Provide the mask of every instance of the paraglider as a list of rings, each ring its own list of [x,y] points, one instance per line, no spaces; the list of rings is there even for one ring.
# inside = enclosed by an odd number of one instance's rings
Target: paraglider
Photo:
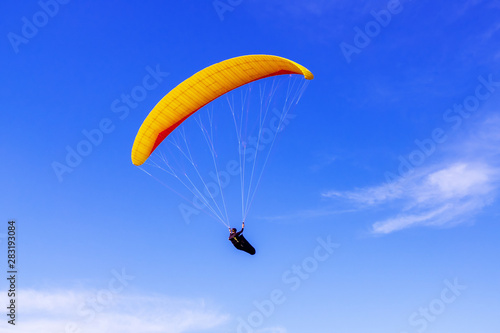
[[[133,165],[140,166],[146,162],[164,140],[178,127],[199,110],[219,97],[249,83],[270,77],[297,74],[301,75],[307,80],[313,80],[313,74],[306,68],[288,59],[270,55],[249,55],[232,58],[212,65],[196,73],[175,87],[159,101],[146,118],[140,128],[133,144],[131,156]],[[221,173],[218,169],[212,127],[213,115],[210,113],[210,126],[206,128],[197,120],[215,167],[213,179],[218,183],[213,186],[204,180],[191,154],[191,148],[199,148],[189,141],[191,133],[186,134],[183,128],[180,132],[181,140],[172,143],[175,148],[182,153],[180,159],[184,158],[188,161],[187,166],[195,169],[195,177],[200,180],[200,188],[194,184],[193,177],[189,177],[184,166],[177,173],[163,154],[159,154],[166,167],[161,167],[154,161],[153,166],[162,170],[176,178],[194,195],[193,201],[207,208],[209,214],[228,227],[231,233],[229,239],[235,247],[253,255],[255,250],[242,235],[244,223],[240,232],[229,226],[229,220],[222,190],[225,185],[221,183]],[[246,218],[262,174],[254,177],[257,155],[265,142],[271,148],[278,132],[282,130],[283,123],[290,108],[297,103],[305,88],[305,83],[297,89],[293,84],[287,87],[285,101],[280,113],[275,109],[268,113],[269,103],[263,110],[263,105],[272,99],[277,88],[273,83],[265,101],[260,103],[260,117],[258,123],[259,132],[254,141],[259,149],[247,148],[248,141],[242,136],[247,132],[242,130],[243,116],[237,122],[235,112],[231,107],[238,140],[237,151],[239,155],[238,165],[241,184],[241,197],[242,221]],[[281,115],[274,119],[270,130],[262,127],[267,115],[277,113]],[[249,179],[245,179],[245,162],[253,164],[248,169],[252,172]],[[221,193],[222,205],[215,203],[217,193]],[[265,167],[269,156],[269,152],[263,163]],[[247,110],[245,120],[251,112]],[[174,157],[174,163],[180,160]],[[181,146],[183,141],[185,150]],[[210,200],[214,203],[212,208]]]
[[[288,59],[269,55],[249,55],[229,59],[205,68],[184,81],[173,89],[154,107],[141,126],[134,142],[132,150],[132,161],[134,165],[141,166],[163,140],[177,127],[190,116],[204,106],[227,92],[250,82],[277,75],[292,74],[302,74],[308,80],[313,80],[313,74],[304,67]]]
[[[228,239],[229,239],[236,249],[246,252],[252,255],[254,255],[256,252],[254,248],[245,238],[242,234],[244,230],[245,225],[244,221],[242,224],[242,228],[238,233],[236,228],[230,228],[230,235]]]

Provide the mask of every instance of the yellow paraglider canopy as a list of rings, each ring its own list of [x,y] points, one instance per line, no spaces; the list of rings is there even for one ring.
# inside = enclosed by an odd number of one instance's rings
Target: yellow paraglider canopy
[[[300,74],[309,80],[313,80],[313,74],[306,68],[288,59],[270,55],[248,55],[229,59],[210,66],[198,72],[181,83],[164,96],[153,109],[140,127],[132,148],[132,161],[134,165],[142,165],[162,141],[177,127],[190,116],[205,105],[224,94],[247,83],[272,76],[288,74]]]

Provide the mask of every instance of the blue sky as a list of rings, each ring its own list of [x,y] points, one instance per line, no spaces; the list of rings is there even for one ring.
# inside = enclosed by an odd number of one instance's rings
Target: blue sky
[[[153,1],[103,2],[43,0],[24,2],[5,1],[1,6],[3,41],[0,45],[2,84],[0,91],[2,168],[0,201],[3,222],[0,231],[2,252],[6,255],[7,220],[16,219],[18,238],[18,313],[16,328],[9,327],[4,313],[0,326],[2,331],[34,332],[232,332],[287,333],[321,331],[336,332],[499,332],[499,291],[498,240],[500,160],[500,5],[494,1],[330,1]],[[187,223],[178,209],[183,200],[130,163],[132,142],[144,118],[161,98],[184,79],[215,62],[246,54],[271,54],[289,58],[309,68],[315,75],[293,112],[294,117],[279,135],[247,219],[245,235],[258,251],[254,257],[235,250],[227,240],[227,228],[205,214],[196,215]],[[8,304],[6,279],[0,285],[2,308]],[[76,157],[71,152],[79,149],[86,155]]]

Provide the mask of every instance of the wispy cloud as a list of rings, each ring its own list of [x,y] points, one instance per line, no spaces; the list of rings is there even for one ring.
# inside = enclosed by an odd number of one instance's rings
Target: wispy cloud
[[[213,329],[229,322],[229,315],[221,313],[212,305],[201,299],[183,299],[167,297],[162,295],[114,295],[110,298],[98,292],[65,290],[51,291],[39,291],[30,289],[19,291],[19,302],[22,306],[23,320],[17,329],[18,333],[31,332],[63,332],[69,327],[78,328],[82,332],[86,331],[95,333],[108,332],[155,332],[178,333]]]
[[[315,163],[309,167],[312,172],[317,172],[327,167],[333,163],[337,160],[337,156],[331,154],[323,153],[316,153],[314,157],[315,159]]]
[[[289,30],[298,32],[308,40],[308,46],[312,42],[331,45],[332,39],[341,38],[343,30],[348,29],[352,31],[350,25],[345,25],[345,20],[339,19],[342,17],[347,17],[351,20],[356,20],[364,18],[369,14],[371,10],[378,10],[380,6],[375,6],[370,2],[366,2],[353,3],[352,1],[340,0],[317,0],[305,1],[301,0],[281,1],[258,0],[247,3],[248,13],[255,16],[258,20],[266,19],[270,19],[281,27],[285,27]]]
[[[303,220],[307,221],[307,220],[335,215],[346,213],[350,213],[356,211],[356,209],[346,209],[324,208],[319,208],[317,209],[309,209],[296,211],[291,213],[287,214],[268,216],[262,216],[258,218],[272,222],[284,221],[299,220]]]
[[[499,186],[500,174],[500,136],[499,132],[500,124],[500,117],[490,117],[474,130],[470,132],[466,140],[462,140],[446,150],[444,154],[448,153],[440,162],[417,168],[411,173],[392,182],[350,191],[337,191],[333,190],[324,192],[323,197],[333,199],[345,199],[361,208],[380,207],[390,207],[395,210],[394,216],[372,223],[372,232],[376,234],[385,234],[416,226],[432,226],[447,227],[470,221],[480,210],[494,201]]]
[[[385,234],[410,227],[421,225],[430,226],[451,226],[465,221],[484,207],[493,201],[499,170],[485,165],[460,162],[428,174],[423,172],[406,181],[406,185],[397,197],[390,198],[403,200],[401,207],[402,213],[382,221],[375,222],[372,227],[374,233],[380,233]]]
[[[482,3],[483,3],[484,0],[471,0],[461,3],[456,3],[455,5],[456,9],[455,11],[451,13],[450,17],[447,19],[452,20],[456,20],[465,15],[474,7]]]
[[[498,33],[499,33],[500,27],[500,23],[496,23],[482,34],[482,41],[485,42],[489,42],[494,35]]]
[[[277,326],[275,327],[269,327],[257,330],[256,333],[287,333],[287,332],[286,328]]]
[[[344,1],[318,0],[310,1],[293,0],[285,2],[260,1],[256,2],[262,10],[265,10],[274,15],[278,14],[295,17],[303,17],[307,15],[320,16],[332,10],[340,8],[344,8],[351,3]]]

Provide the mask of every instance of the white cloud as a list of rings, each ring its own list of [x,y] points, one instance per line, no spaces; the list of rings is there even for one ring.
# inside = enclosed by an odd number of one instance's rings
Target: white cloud
[[[498,33],[500,29],[500,23],[496,23],[482,34],[482,41],[485,43],[489,42],[494,35]]]
[[[258,4],[262,15],[262,9],[266,10],[268,14],[276,15],[277,13],[283,15],[295,17],[303,17],[306,15],[320,16],[330,11],[344,7],[350,3],[346,1],[318,0],[310,1],[294,0],[283,2],[261,1],[263,0],[255,2]]]
[[[491,186],[489,185],[492,174],[496,173],[487,166],[478,165],[474,166],[463,163],[458,163],[449,167],[430,174],[427,178],[424,185],[427,189],[424,197],[418,199],[422,201],[433,199],[435,193],[438,199],[445,199],[461,198],[470,195],[479,195],[488,193]]]
[[[465,15],[469,13],[472,7],[474,7],[483,2],[483,0],[471,0],[461,3],[457,3],[455,4],[456,8],[455,12],[451,14],[449,19],[456,20]]]
[[[325,217],[345,213],[350,213],[356,211],[355,209],[345,209],[347,210],[331,209],[326,208],[324,209],[314,209],[302,210],[294,212],[288,214],[269,216],[262,216],[258,218],[272,222],[281,221],[287,221],[299,219],[302,220],[308,220],[316,218]]]
[[[186,299],[172,298],[161,295],[142,296],[138,295],[123,295],[100,291],[75,291],[67,290],[45,291],[30,290],[18,290],[18,301],[22,309],[22,324],[16,326],[16,331],[20,333],[35,332],[43,333],[56,332],[91,332],[95,333],[114,332],[145,332],[178,333],[196,331],[201,331],[216,328],[228,322],[230,318],[202,299]],[[71,326],[80,330],[70,330]]]
[[[275,327],[269,327],[257,330],[256,333],[285,333],[287,332],[286,328],[277,326]]]
[[[374,205],[383,202],[401,197],[404,187],[405,179],[396,183],[385,184],[377,186],[358,189],[351,191],[339,192],[341,191],[328,191],[322,194],[323,197],[328,198],[343,198],[365,205]]]
[[[365,208],[379,206],[396,208],[395,216],[374,222],[372,226],[372,232],[378,234],[385,234],[416,226],[430,226],[447,227],[470,221],[475,214],[494,201],[499,186],[500,174],[500,117],[494,115],[468,133],[467,139],[455,143],[445,151],[448,155],[439,163],[430,163],[425,167],[415,168],[413,172],[393,182],[349,191],[329,191],[322,194],[325,198],[345,199]]]
[[[325,168],[333,163],[337,160],[337,156],[330,154],[326,154],[324,153],[320,154],[316,153],[314,157],[315,157],[316,163],[310,166],[310,170],[313,172],[317,172]]]
[[[385,234],[412,226],[428,221],[445,212],[449,208],[448,204],[433,211],[426,212],[422,214],[418,215],[405,215],[379,222],[373,223],[373,232]]]

